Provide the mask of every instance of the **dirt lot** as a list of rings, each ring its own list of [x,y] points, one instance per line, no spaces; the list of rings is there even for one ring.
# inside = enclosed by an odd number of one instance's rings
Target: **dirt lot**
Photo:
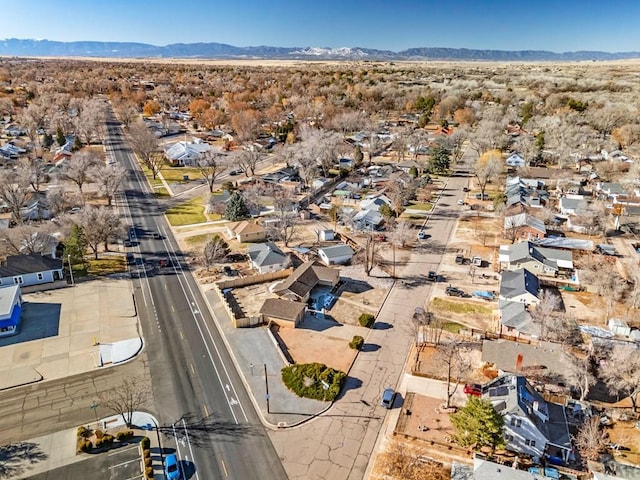
[[[442,362],[438,361],[436,349],[430,346],[417,347],[417,353],[415,346],[410,357],[418,360],[411,365],[411,369],[434,378],[441,378],[443,370]],[[465,354],[465,358],[468,358],[471,362],[471,369],[469,369],[466,376],[461,383],[485,383],[489,381],[493,378],[483,368],[481,346],[479,342]]]

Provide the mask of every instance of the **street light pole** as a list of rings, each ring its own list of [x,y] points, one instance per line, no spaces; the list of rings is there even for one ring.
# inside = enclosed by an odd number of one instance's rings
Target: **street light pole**
[[[99,403],[98,405],[95,400],[93,400],[89,408],[91,408],[94,412],[96,420],[96,426],[98,426],[97,408],[99,407]]]
[[[268,379],[267,372],[267,368],[266,364],[262,364],[264,365],[265,383],[266,389],[266,393],[265,397],[266,399],[267,413],[270,413],[270,406],[269,402],[270,398],[269,392]]]
[[[75,285],[74,280],[73,273],[72,269],[71,258],[70,254],[68,254],[68,262],[71,281],[73,287]]]

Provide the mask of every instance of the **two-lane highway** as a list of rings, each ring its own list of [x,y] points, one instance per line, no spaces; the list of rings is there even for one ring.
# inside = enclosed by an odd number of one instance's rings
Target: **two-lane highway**
[[[130,227],[137,264],[132,270],[136,302],[141,319],[152,379],[155,405],[166,441],[175,446],[186,470],[195,469],[190,478],[205,480],[222,478],[249,479],[283,479],[287,477],[279,458],[263,428],[221,338],[193,276],[189,271],[163,214],[129,148],[117,121],[113,117],[107,122],[106,148],[109,155],[130,171],[118,202]]]

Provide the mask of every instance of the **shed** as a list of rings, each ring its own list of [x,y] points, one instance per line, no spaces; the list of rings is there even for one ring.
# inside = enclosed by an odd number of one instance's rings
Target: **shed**
[[[345,264],[352,260],[354,252],[351,246],[344,244],[343,244],[322,248],[318,250],[318,255],[323,263],[328,266],[336,264]]]
[[[335,239],[334,231],[330,229],[323,229],[325,230],[320,230],[319,237],[321,241],[330,241]]]
[[[608,326],[610,331],[615,335],[624,336],[629,336],[631,332],[631,329],[625,320],[621,319],[611,318],[608,322]]]

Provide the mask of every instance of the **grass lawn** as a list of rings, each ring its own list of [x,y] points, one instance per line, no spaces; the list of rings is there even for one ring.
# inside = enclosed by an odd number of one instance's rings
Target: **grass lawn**
[[[447,321],[449,322],[444,323],[443,328],[444,330],[449,332],[452,333],[457,334],[459,333],[461,329],[465,329],[466,327],[456,322],[451,321]]]
[[[212,234],[201,234],[188,237],[184,239],[187,244],[191,246],[195,246],[204,245],[211,237],[212,239],[215,234],[211,233]]]
[[[459,300],[449,300],[435,297],[431,302],[431,308],[437,311],[471,315],[490,315],[493,313],[493,309],[482,305],[478,305],[474,303],[469,303]]]
[[[411,203],[405,208],[410,209],[418,210],[431,211],[433,207],[434,206],[430,203]]]
[[[172,226],[176,226],[187,225],[206,222],[207,218],[204,213],[204,208],[203,199],[200,197],[196,197],[188,201],[177,205],[166,212],[167,219]]]
[[[168,167],[163,168],[160,173],[167,182],[184,182],[183,178],[186,174],[190,180],[193,180],[202,178],[202,175],[199,170],[195,168],[183,167]]]
[[[162,181],[158,178],[154,179],[151,171],[148,167],[141,163],[140,165],[144,174],[152,188],[157,195],[160,189],[164,190],[164,194],[167,194],[167,192],[163,185]]]
[[[105,276],[116,273],[121,273],[126,272],[126,259],[122,256],[109,256],[96,260],[93,258],[86,260],[86,266],[82,268],[82,265],[73,265],[73,274],[77,279],[85,276]]]

